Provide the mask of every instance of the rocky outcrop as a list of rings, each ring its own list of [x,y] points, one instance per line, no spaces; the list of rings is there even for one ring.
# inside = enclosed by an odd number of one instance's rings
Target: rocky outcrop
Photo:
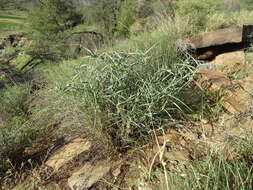
[[[206,48],[215,46],[219,46],[227,44],[241,43],[243,38],[243,28],[245,27],[237,26],[233,26],[228,28],[218,30],[213,32],[209,32],[204,34],[200,36],[189,38],[189,45],[190,45],[192,49],[197,49],[195,50]]]
[[[62,167],[66,164],[73,160],[74,158],[80,154],[85,151],[88,151],[91,147],[91,142],[87,141],[86,139],[78,138],[76,139],[75,139],[66,145],[59,149],[47,160],[45,164],[53,169],[54,172],[56,172]]]
[[[223,106],[226,110],[232,114],[240,114],[244,113],[248,111],[252,108],[253,102],[252,96],[253,92],[253,90],[250,85],[253,81],[251,77],[249,78],[237,81],[232,81],[222,73],[217,71],[216,71],[199,70],[198,72],[201,77],[201,78],[197,83],[202,89],[207,90],[216,91],[220,90],[225,96],[225,101],[223,102]]]
[[[50,155],[45,163],[41,168],[40,177],[46,181],[50,181],[53,187],[59,189],[79,190],[92,189],[100,189],[95,187],[103,177],[109,176],[112,180],[114,178],[113,174],[115,170],[121,168],[121,163],[120,159],[116,159],[107,152],[103,147],[103,146],[87,138],[77,138],[72,140],[56,150],[53,154]]]
[[[253,25],[244,25],[240,26],[233,26],[212,32],[205,33],[199,36],[194,37],[178,42],[184,51],[191,51],[196,58],[200,60],[204,60],[205,62],[198,65],[197,72],[200,78],[196,83],[203,91],[222,91],[226,97],[226,101],[223,102],[223,107],[232,114],[241,114],[247,112],[252,108],[253,100],[252,96],[253,92],[249,84],[252,76],[249,72],[252,64],[248,62],[253,58],[253,54],[245,51],[245,48],[250,47],[250,44],[253,39]]]
[[[6,45],[11,45],[13,47],[21,46],[24,45],[25,41],[25,37],[24,34],[12,34],[4,38],[0,39],[0,50],[5,48]]]

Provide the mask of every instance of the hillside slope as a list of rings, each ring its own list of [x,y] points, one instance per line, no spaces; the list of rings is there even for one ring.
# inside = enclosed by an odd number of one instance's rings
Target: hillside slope
[[[253,78],[252,65],[253,56],[252,52],[253,12],[250,8],[251,2],[244,0],[233,1],[203,0],[192,1],[183,0],[169,2],[170,7],[164,7],[166,1],[144,3],[145,10],[153,10],[151,14],[144,18],[138,17],[127,29],[127,35],[119,36],[117,32],[103,30],[103,23],[81,24],[66,32],[67,36],[78,33],[77,38],[69,38],[72,43],[76,45],[74,50],[62,43],[49,37],[37,40],[40,33],[28,32],[17,27],[14,32],[11,27],[15,24],[33,23],[28,19],[0,12],[0,25],[6,30],[0,43],[0,181],[2,189],[24,190],[41,189],[78,190],[141,189],[146,190],[153,189],[170,190],[200,189],[210,190],[251,189],[253,183],[252,164],[252,101],[253,90],[251,86]],[[38,53],[52,48],[54,59],[45,58]],[[82,31],[92,33],[89,41],[93,48],[89,49]],[[98,46],[95,36],[102,36]],[[141,26],[142,31],[131,32]],[[47,32],[47,25],[40,27]],[[120,17],[118,25],[125,20]],[[55,29],[51,22],[48,28]],[[12,23],[9,27],[1,23]],[[71,56],[72,51],[77,54]]]

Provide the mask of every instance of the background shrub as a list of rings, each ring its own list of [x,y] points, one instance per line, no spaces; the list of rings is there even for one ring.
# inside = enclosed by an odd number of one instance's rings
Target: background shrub
[[[191,35],[196,34],[200,32],[205,30],[207,25],[208,25],[208,17],[216,12],[219,12],[220,10],[224,10],[224,5],[222,1],[213,0],[209,0],[205,1],[199,0],[193,1],[183,0],[178,2],[176,5],[176,11],[180,16],[184,17],[189,20],[189,25],[191,28]]]

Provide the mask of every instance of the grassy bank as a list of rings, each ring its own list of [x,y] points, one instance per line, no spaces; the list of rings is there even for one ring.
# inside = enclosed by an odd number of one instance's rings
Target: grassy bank
[[[32,148],[36,149],[41,144],[49,145],[57,139],[62,138],[70,139],[86,133],[104,143],[114,152],[126,153],[147,144],[151,141],[153,130],[166,130],[166,127],[184,121],[193,122],[203,118],[214,123],[218,120],[221,113],[220,94],[200,92],[199,95],[203,101],[198,105],[192,105],[188,103],[189,97],[188,93],[194,90],[193,86],[197,61],[189,55],[179,50],[176,44],[176,40],[236,24],[253,23],[253,12],[246,7],[244,1],[240,8],[240,12],[227,10],[226,6],[217,0],[213,1],[193,1],[183,0],[173,4],[173,15],[158,13],[150,19],[150,29],[136,36],[132,35],[129,39],[117,39],[116,45],[112,47],[108,45],[102,50],[95,52],[87,50],[87,56],[58,63],[48,62],[38,66],[28,74],[33,79],[20,82],[15,82],[0,89],[0,99],[1,103],[0,114],[0,177],[6,182],[8,172],[17,170],[24,163],[28,163],[22,159],[34,156],[24,153],[26,149]],[[172,173],[167,169],[156,168],[151,183],[158,182],[162,186],[157,189],[167,189],[168,183],[171,188],[180,190],[187,189],[221,189],[249,189],[252,185],[252,149],[250,148],[251,140],[236,144],[238,150],[237,157],[227,160],[217,153],[210,152],[205,157],[184,163],[179,174]],[[15,22],[0,22],[0,30],[9,32],[12,28],[20,27]],[[25,18],[0,14],[0,19],[26,21]],[[2,75],[6,82],[13,78]],[[210,97],[216,100],[210,104]]]
[[[27,20],[25,16],[23,15],[19,16],[19,15],[11,15],[0,10],[0,37],[5,37],[7,35],[11,33],[17,33],[24,30]]]
[[[26,18],[24,17],[19,16],[5,15],[0,14],[0,19],[5,19],[18,20],[26,20]]]

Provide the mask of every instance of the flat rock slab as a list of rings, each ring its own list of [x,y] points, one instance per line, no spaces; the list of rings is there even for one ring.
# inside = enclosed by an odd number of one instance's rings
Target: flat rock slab
[[[216,57],[213,61],[203,64],[199,65],[199,67],[198,68],[203,70],[220,71],[227,74],[233,72],[237,72],[244,68],[246,63],[246,55],[244,51],[235,51],[237,52],[233,52],[221,54]]]
[[[197,59],[206,60],[211,60],[217,56],[218,55],[227,52],[238,51],[250,46],[250,43],[253,39],[253,25],[241,25],[239,26],[232,26],[227,28],[221,29],[211,32],[205,33],[201,35],[183,40],[179,40],[177,43],[177,46],[184,51],[191,51],[195,54]]]
[[[86,164],[80,169],[76,172],[72,174],[72,176],[68,179],[68,183],[69,187],[73,190],[88,190],[88,189],[102,178],[109,172],[112,167],[112,163],[108,160],[102,160],[104,161],[99,161],[93,164],[89,163]]]
[[[239,69],[245,64],[245,55],[244,51],[236,51],[238,52],[233,52],[222,54],[217,56],[213,62],[210,63],[212,63],[216,66],[216,70],[219,70],[225,73],[227,73],[238,70]]]
[[[86,139],[78,138],[76,139],[75,139],[71,142],[67,144],[59,149],[51,156],[49,158],[46,163],[47,166],[49,166],[55,170],[53,171],[58,171],[61,167],[70,162],[77,156],[82,153],[82,152],[87,151],[91,148],[91,142],[90,142]]]
[[[227,28],[218,30],[213,32],[209,32],[204,34],[200,36],[194,37],[189,39],[189,43],[193,49],[197,49],[209,47],[214,46],[222,45],[230,43],[241,43],[243,38],[243,26],[234,26]]]

